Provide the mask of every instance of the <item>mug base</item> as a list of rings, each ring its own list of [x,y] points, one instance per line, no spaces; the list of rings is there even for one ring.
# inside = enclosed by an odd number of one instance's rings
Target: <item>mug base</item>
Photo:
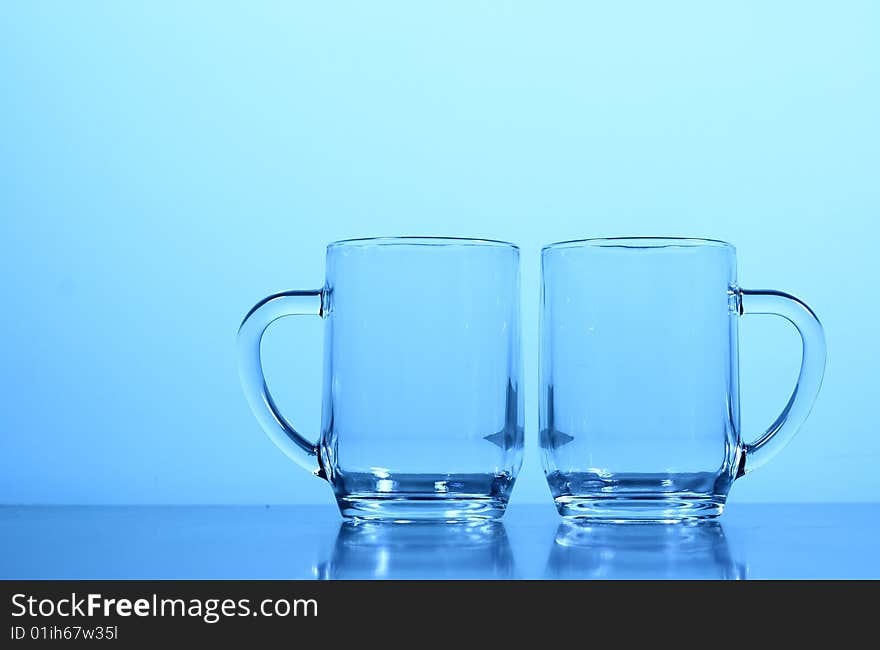
[[[437,521],[448,522],[477,522],[501,519],[506,509],[507,501],[494,497],[484,497],[464,498],[460,497],[440,498],[407,498],[352,496],[345,496],[337,499],[341,514],[345,519],[368,521],[382,521],[399,523]]]
[[[499,519],[504,514],[514,480],[509,474],[448,473],[444,474],[387,473],[380,477],[370,473],[346,472],[334,478],[333,483],[338,505],[344,518],[358,520],[405,522],[476,522]]]
[[[693,522],[715,518],[721,515],[725,505],[724,500],[717,497],[707,497],[690,495],[678,495],[666,493],[655,497],[647,496],[631,497],[587,496],[562,496],[555,498],[556,507],[560,515],[566,518],[579,518],[600,521],[620,523],[670,523]]]

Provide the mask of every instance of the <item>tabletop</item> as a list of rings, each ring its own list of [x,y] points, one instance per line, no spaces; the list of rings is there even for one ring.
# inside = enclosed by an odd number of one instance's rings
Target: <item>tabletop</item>
[[[732,504],[718,521],[703,525],[592,525],[563,523],[551,505],[513,505],[500,523],[476,525],[424,524],[347,524],[331,506],[0,506],[0,579],[615,579],[667,578],[702,579],[829,579],[880,578],[880,504]]]

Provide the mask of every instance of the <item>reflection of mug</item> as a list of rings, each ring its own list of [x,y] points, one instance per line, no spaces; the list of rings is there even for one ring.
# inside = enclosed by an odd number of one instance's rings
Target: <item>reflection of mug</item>
[[[774,291],[743,290],[737,286],[735,249],[727,243],[709,240],[634,238],[585,240],[551,245],[542,250],[543,273],[541,442],[547,478],[559,512],[565,516],[613,520],[648,520],[673,521],[721,515],[732,481],[771,459],[791,438],[807,416],[821,384],[825,360],[824,334],[812,310],[794,297]],[[775,314],[793,323],[803,339],[803,359],[797,386],[781,415],[755,442],[745,443],[740,434],[738,351],[738,321],[742,314]]]
[[[448,520],[492,519],[502,516],[522,460],[522,399],[520,391],[519,249],[511,244],[482,240],[427,238],[383,238],[335,242],[327,248],[325,286],[320,290],[284,292],[262,300],[246,317],[239,332],[239,363],[243,386],[251,407],[269,437],[292,459],[332,485],[343,516],[372,519],[411,520],[437,519]],[[319,316],[326,322],[322,432],[316,443],[298,433],[280,413],[267,388],[261,365],[260,344],[264,331],[274,320],[291,315]]]
[[[547,573],[550,578],[571,579],[746,579],[746,569],[734,561],[722,527],[717,521],[702,522],[697,524],[672,526],[659,524],[625,525],[609,523],[582,524],[574,520],[566,520],[559,526],[548,562]]]
[[[379,522],[343,523],[340,527],[331,559],[316,569],[317,579],[502,579],[514,577],[513,558],[503,523],[490,521],[478,524],[458,524],[414,523],[406,525]]]

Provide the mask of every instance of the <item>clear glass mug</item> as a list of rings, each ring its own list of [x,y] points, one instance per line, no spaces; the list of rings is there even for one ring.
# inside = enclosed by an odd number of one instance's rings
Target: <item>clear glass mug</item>
[[[238,335],[238,357],[243,388],[252,409],[267,435],[294,461],[331,484],[343,516],[363,519],[464,521],[494,519],[503,514],[522,461],[523,434],[520,377],[519,249],[512,244],[486,240],[408,237],[346,240],[327,246],[325,287],[312,291],[290,291],[268,297],[255,306],[243,321]],[[317,440],[303,436],[282,416],[266,385],[261,363],[261,339],[268,325],[283,316],[315,316],[324,319],[324,366],[322,428]]]
[[[546,476],[560,515],[605,520],[682,521],[720,516],[733,481],[765,463],[787,444],[807,417],[821,385],[825,361],[824,329],[812,311],[797,298],[777,291],[747,290],[737,287],[735,248],[725,242],[697,239],[659,238],[616,238],[562,242],[545,247],[542,252],[542,298],[540,439]],[[738,320],[747,314],[773,314],[787,319],[798,329],[804,347],[799,379],[790,400],[774,423],[752,443],[742,439],[740,429],[738,354]]]

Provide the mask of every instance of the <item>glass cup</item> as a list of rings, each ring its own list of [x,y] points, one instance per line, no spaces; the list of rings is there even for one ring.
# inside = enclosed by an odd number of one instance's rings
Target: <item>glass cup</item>
[[[327,246],[325,287],[312,291],[290,291],[268,297],[255,306],[241,324],[238,340],[239,365],[244,391],[252,409],[267,434],[290,458],[332,485],[342,516],[362,519],[463,521],[499,518],[503,513],[522,461],[523,434],[520,377],[519,249],[512,244],[486,240],[408,237],[346,240]],[[260,342],[267,326],[280,317],[305,314],[323,319],[325,341],[322,428],[317,441],[300,435],[280,412],[268,390],[261,366]]]
[[[813,312],[797,298],[775,291],[747,290],[737,287],[735,248],[727,243],[704,239],[618,238],[555,243],[542,249],[543,303],[542,315],[540,439],[546,476],[560,515],[605,520],[680,521],[720,516],[733,480],[764,464],[789,442],[808,414],[820,388],[826,359],[823,329]],[[744,314],[775,314],[792,322],[802,337],[803,355],[798,382],[779,418],[754,442],[744,442],[740,430],[738,358],[738,321]]]

